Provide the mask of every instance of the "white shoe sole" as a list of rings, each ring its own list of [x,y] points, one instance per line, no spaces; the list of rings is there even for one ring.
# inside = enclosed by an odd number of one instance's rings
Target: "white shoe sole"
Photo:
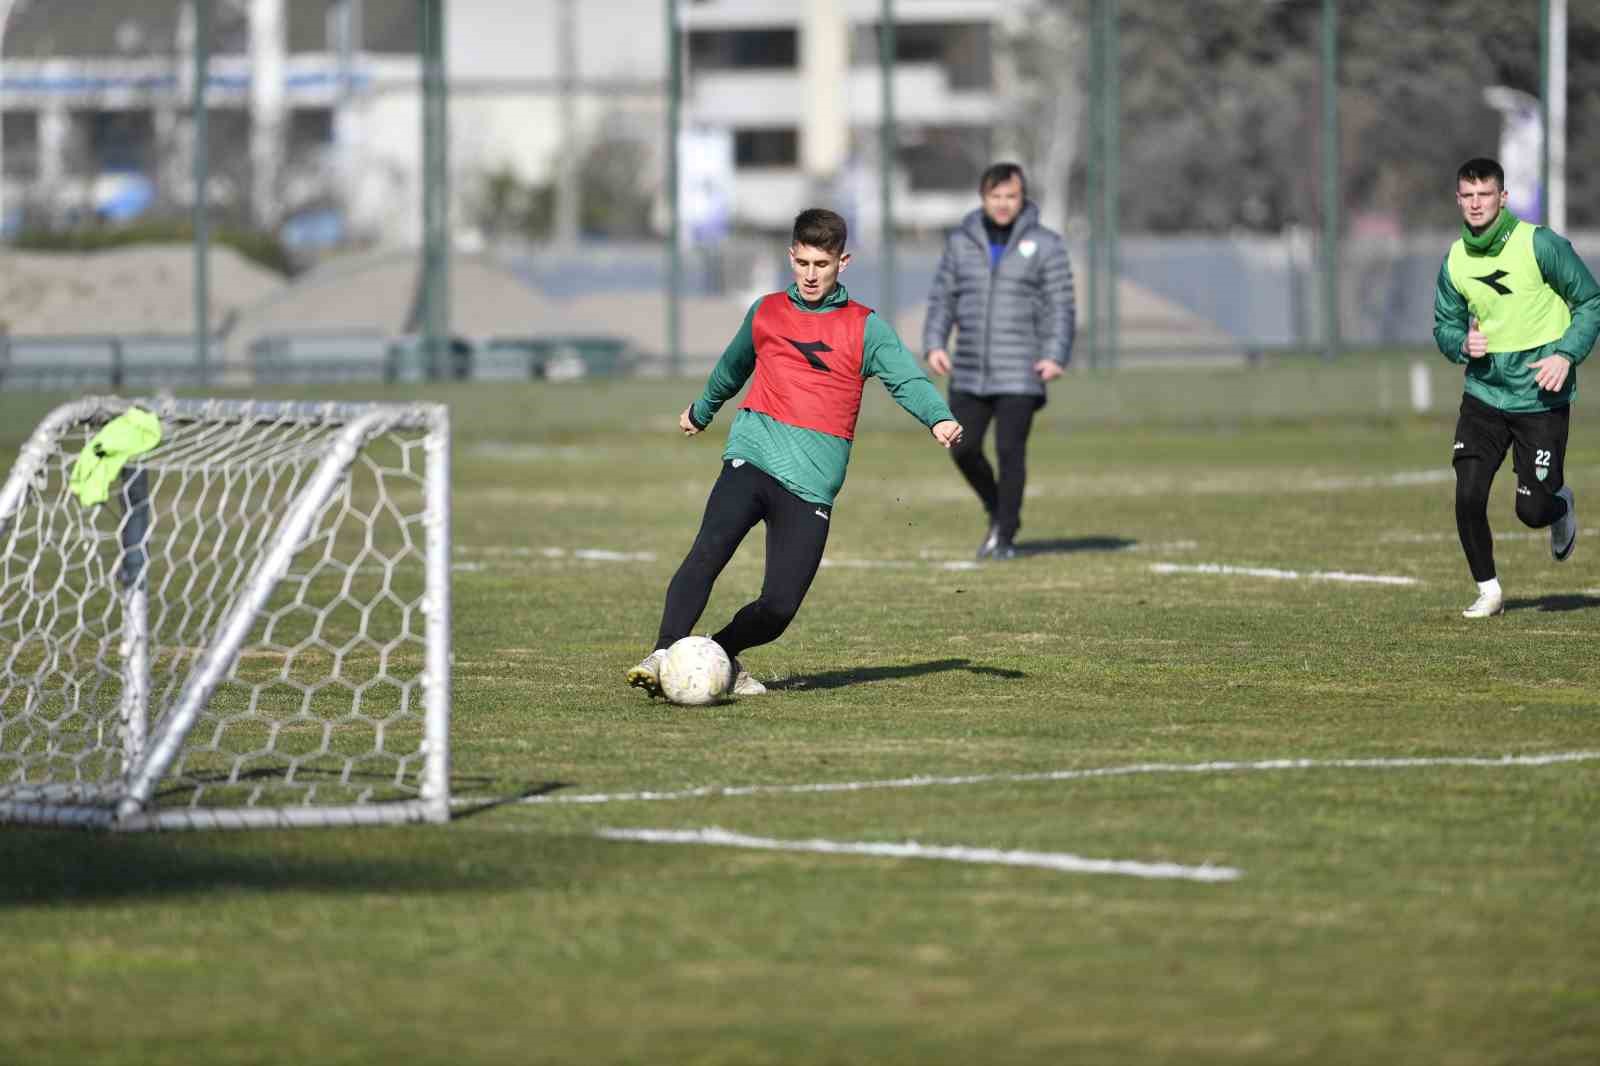
[[[731,694],[735,696],[756,696],[766,694],[768,690],[764,684],[748,676],[739,679],[732,688]]]
[[[652,698],[660,696],[662,691],[658,674],[652,672],[641,664],[632,668],[627,672],[626,679],[628,684],[633,687],[641,688]]]

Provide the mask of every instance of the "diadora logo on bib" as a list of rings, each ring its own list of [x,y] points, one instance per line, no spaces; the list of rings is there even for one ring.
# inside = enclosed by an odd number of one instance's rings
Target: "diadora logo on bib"
[[[1510,276],[1506,270],[1496,270],[1492,274],[1476,277],[1472,280],[1478,280],[1500,294],[1505,295],[1511,294],[1513,290],[1501,284],[1500,279]]]
[[[817,352],[833,352],[832,348],[823,341],[814,341],[802,342],[788,337],[784,337],[807,361],[813,368],[825,373],[831,373],[831,368],[818,357]]]

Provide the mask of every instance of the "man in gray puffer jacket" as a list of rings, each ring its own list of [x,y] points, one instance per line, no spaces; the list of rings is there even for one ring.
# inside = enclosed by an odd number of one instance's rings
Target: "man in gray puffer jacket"
[[[922,343],[931,372],[950,376],[949,407],[966,431],[961,442],[950,450],[955,463],[981,500],[989,517],[989,527],[977,558],[1013,559],[1026,478],[1026,445],[1035,412],[1045,403],[1045,383],[1061,375],[1069,361],[1075,332],[1075,303],[1072,271],[1063,237],[1039,224],[1038,206],[1026,199],[1024,174],[1015,163],[996,163],[984,172],[978,184],[982,203],[948,236],[930,293]],[[999,476],[983,454],[983,440],[990,421],[994,423]],[[959,330],[953,359],[946,346],[952,326]]]

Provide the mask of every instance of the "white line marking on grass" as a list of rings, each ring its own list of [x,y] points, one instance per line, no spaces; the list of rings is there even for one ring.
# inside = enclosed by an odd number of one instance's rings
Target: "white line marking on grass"
[[[1280,759],[1245,762],[1224,761],[1184,764],[1160,763],[1133,764],[1117,767],[1014,773],[996,773],[950,776],[916,776],[904,778],[838,782],[728,786],[710,785],[672,791],[572,794],[553,793],[520,798],[517,803],[527,805],[673,801],[684,799],[855,792],[860,791],[1006,783],[1054,782],[1155,774],[1199,774],[1331,769],[1406,769],[1440,767],[1538,767],[1598,760],[1600,750],[1521,756],[1467,756],[1329,759]],[[459,806],[474,806],[497,801],[492,797],[455,797],[452,802]]]
[[[530,558],[536,556],[548,559],[572,558],[587,561],[620,562],[649,562],[657,560],[657,553],[646,551],[629,552],[595,548],[585,548],[569,549],[553,546],[541,548],[489,546],[485,547],[458,546],[454,550],[457,555],[470,556]]]
[[[1346,491],[1356,489],[1404,487],[1454,481],[1455,473],[1451,468],[1430,468],[1422,470],[1397,472],[1385,475],[1322,478],[1306,482],[1306,488],[1317,491]]]
[[[1457,532],[1441,532],[1426,533],[1391,532],[1380,535],[1378,539],[1380,543],[1407,543],[1418,544],[1448,542],[1453,544],[1460,542]],[[1497,532],[1491,534],[1495,541],[1522,541],[1527,540],[1548,541],[1549,533],[1547,529],[1536,530]],[[1578,531],[1580,536],[1594,537],[1600,534],[1600,529],[1589,528]]]
[[[1419,579],[1403,576],[1359,574],[1359,573],[1311,571],[1303,572],[1295,570],[1259,567],[1246,567],[1211,563],[1197,564],[1154,563],[1150,568],[1154,573],[1173,574],[1180,573],[1256,577],[1289,580],[1333,581],[1407,586],[1420,584]]]
[[[581,548],[573,550],[572,556],[577,559],[588,561],[607,561],[624,562],[631,561],[648,562],[655,561],[657,557],[656,553],[647,551],[631,552],[623,552],[601,549]]]
[[[1199,547],[1198,542],[1193,540],[1178,540],[1147,545],[1135,544],[1123,550],[1132,551],[1173,551],[1194,550]]]
[[[790,840],[749,836],[713,827],[695,830],[603,829],[596,834],[604,839],[650,843],[701,845],[795,852],[898,858],[917,858],[980,864],[1034,867],[1069,873],[1113,874],[1151,879],[1178,879],[1209,882],[1237,880],[1243,872],[1235,868],[1206,865],[1188,866],[1174,863],[1084,858],[1073,854],[954,846],[929,846],[914,842],[894,843],[839,842],[820,839]]]
[[[556,546],[537,548],[522,546],[468,546],[456,545],[453,552],[459,557],[573,559],[594,562],[655,562],[658,558],[658,553],[647,551],[633,552],[594,548],[569,549]],[[946,571],[972,571],[982,569],[982,564],[973,560],[941,558],[925,549],[916,560],[890,559],[861,559],[826,557],[820,563],[823,568],[862,570],[880,569],[895,570],[930,568]],[[1195,541],[1180,540],[1158,544],[1144,545],[1134,544],[1111,551],[1173,551],[1192,550],[1198,546]],[[482,563],[457,562],[454,568],[468,572],[485,569]],[[1023,554],[1028,554],[1027,545],[1023,543]]]
[[[980,565],[976,561],[966,560],[921,560],[915,561],[897,560],[845,559],[825,558],[820,563],[821,568],[855,569],[916,569],[931,566],[937,569],[950,571],[979,569]]]

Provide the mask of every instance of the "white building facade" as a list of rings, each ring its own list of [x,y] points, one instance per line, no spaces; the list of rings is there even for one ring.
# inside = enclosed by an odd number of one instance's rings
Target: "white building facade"
[[[344,235],[385,244],[415,243],[421,232],[421,42],[417,0],[213,0],[208,116],[212,202],[271,228],[315,211],[336,211]],[[192,204],[195,13],[187,0],[126,0],[120,4],[62,5],[13,0],[0,32],[0,221],[14,229],[24,208],[43,212],[133,210],[120,185],[143,178],[157,203]],[[796,210],[814,202],[841,203],[870,230],[877,220],[882,91],[879,63],[880,0],[680,0],[682,123],[731,144],[729,190],[733,225],[756,230],[784,229]],[[659,192],[667,99],[667,18],[662,0],[445,0],[451,175],[457,232],[469,237],[472,203],[488,174],[505,173],[579,194],[575,163],[600,139],[627,139],[647,147],[651,164],[630,178]],[[996,110],[990,40],[1004,0],[895,0],[894,112],[899,133],[893,175],[897,219],[913,228],[946,226],[973,203],[975,178],[989,159]],[[558,219],[558,234],[576,236],[575,210]]]
[[[869,229],[877,227],[883,105],[879,30],[885,5],[879,0],[810,0],[801,4],[768,0],[703,0],[686,5],[685,122],[732,130],[735,142],[735,216],[747,224],[780,228],[798,207],[822,194],[844,199]],[[896,219],[903,225],[931,228],[947,225],[974,204],[976,177],[990,160],[997,105],[993,85],[992,37],[1003,0],[898,0],[893,4],[895,60],[892,70],[892,105],[897,130],[894,181]]]

